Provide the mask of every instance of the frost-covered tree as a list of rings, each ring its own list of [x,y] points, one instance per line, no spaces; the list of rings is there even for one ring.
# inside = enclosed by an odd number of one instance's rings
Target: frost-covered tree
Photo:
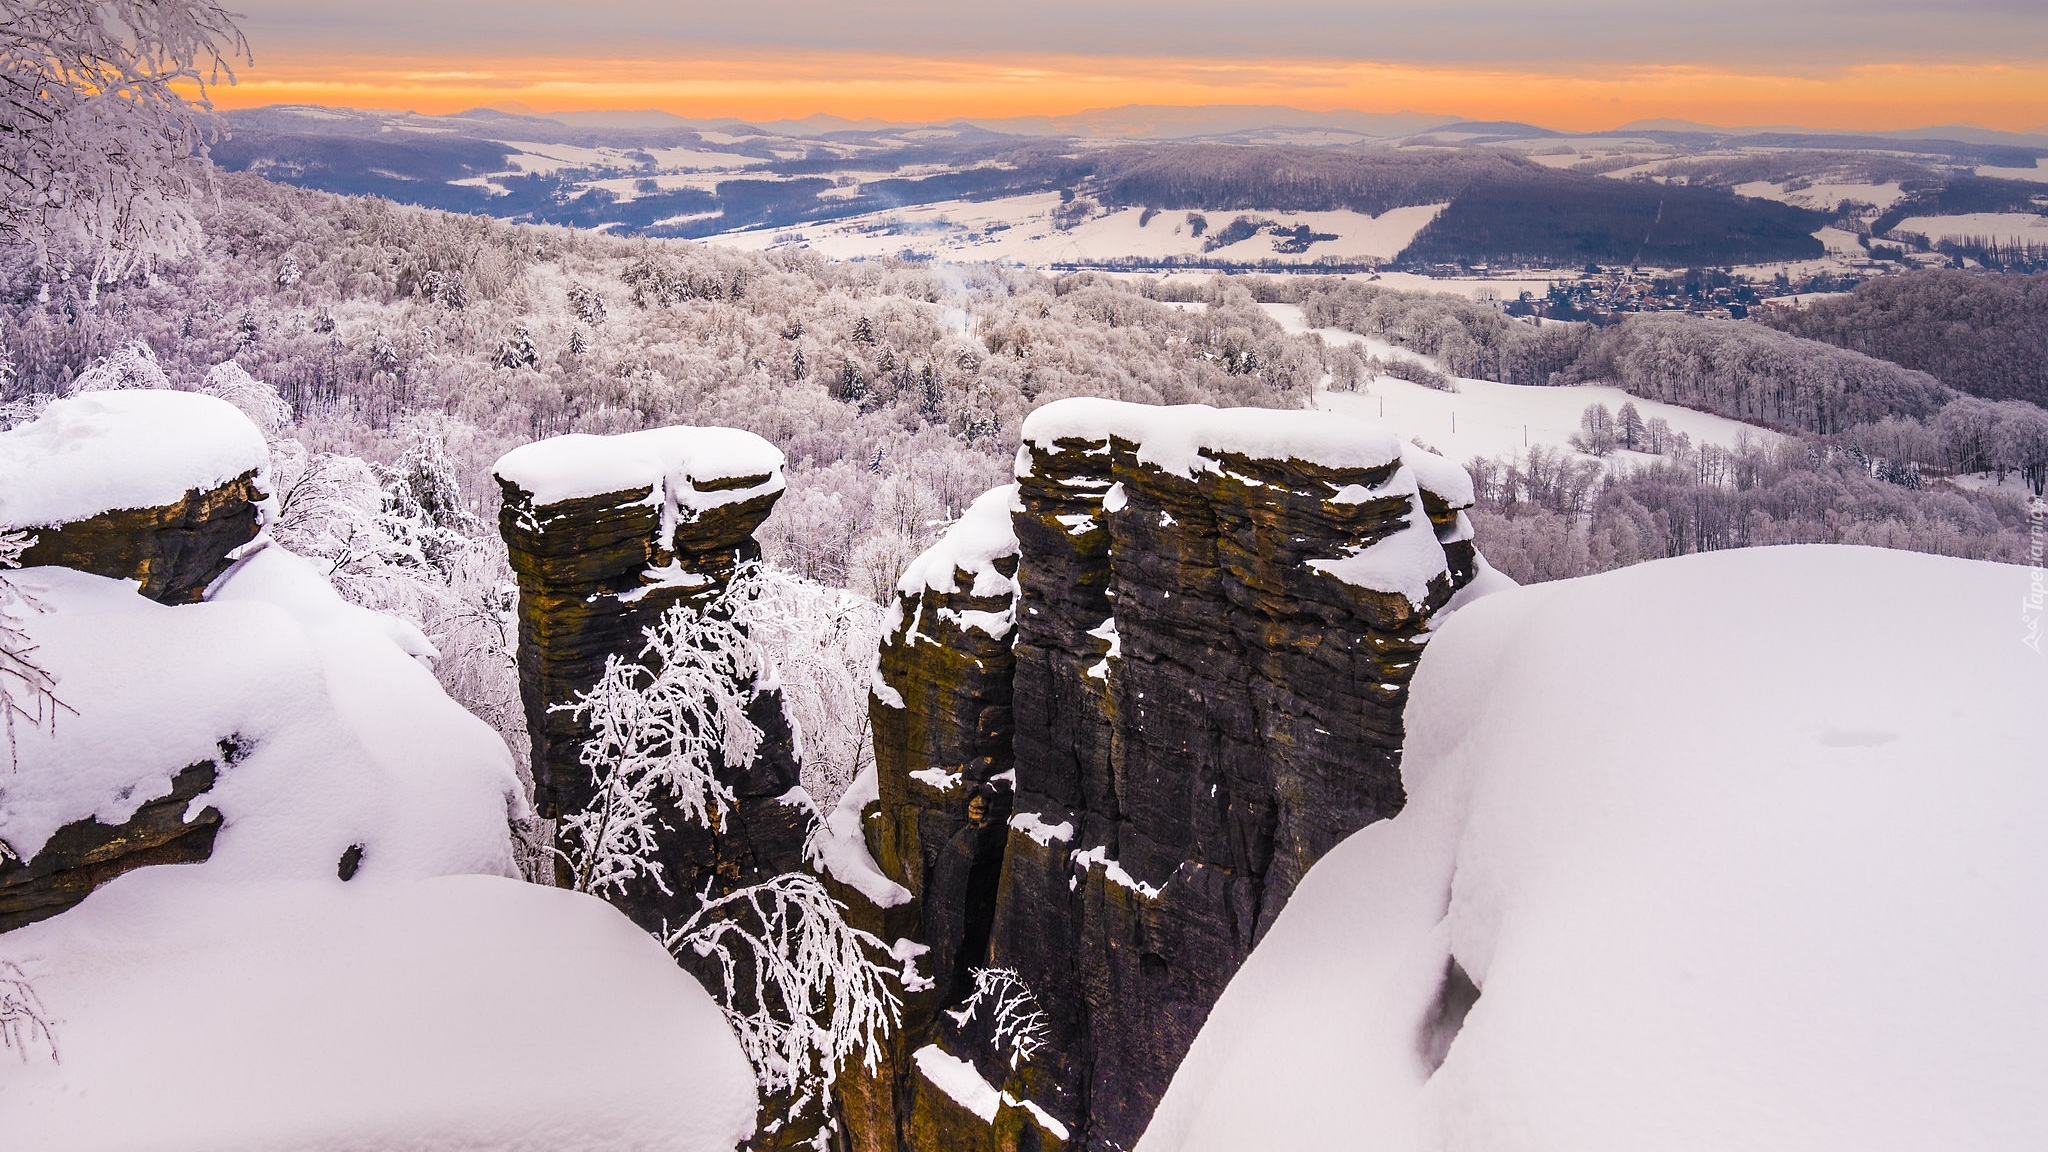
[[[884,1040],[901,1022],[901,1001],[890,984],[891,970],[873,960],[871,953],[887,951],[881,940],[844,922],[840,906],[816,878],[800,873],[787,873],[719,898],[706,896],[689,919],[661,938],[673,955],[688,953],[715,961],[721,978],[720,999],[742,1049],[752,1063],[763,1095],[789,1097],[788,1120],[824,1103],[841,1070],[857,1059],[872,1074],[884,1055]]]
[[[34,544],[34,537],[24,531],[0,531],[0,726],[4,726],[8,748],[8,764],[11,769],[15,763],[18,720],[33,728],[55,723],[58,712],[70,709],[56,696],[56,678],[33,660],[36,647],[25,628],[27,616],[41,610],[39,603],[5,575],[6,570],[18,567],[23,553]]]
[[[43,1049],[54,1063],[60,1060],[53,1019],[21,967],[10,961],[0,961],[0,1046],[17,1052],[23,1062],[28,1060],[33,1049]]]
[[[1585,408],[1580,421],[1580,431],[1571,436],[1571,444],[1580,451],[1603,457],[1610,454],[1617,445],[1615,422],[1613,414],[1605,405],[1596,403]]]
[[[292,414],[289,407],[271,386],[253,377],[236,362],[230,360],[215,366],[207,372],[201,391],[226,401],[242,411],[268,439],[275,439],[291,422]]]
[[[597,684],[553,709],[570,714],[590,731],[578,760],[593,776],[592,800],[586,809],[562,817],[558,833],[572,888],[596,894],[618,894],[643,877],[670,892],[655,855],[656,838],[665,827],[658,803],[664,800],[691,822],[710,825],[733,801],[732,791],[715,775],[721,763],[750,763],[763,737],[745,711],[768,664],[737,618],[740,603],[751,596],[749,573],[743,573],[703,605],[676,603],[644,635],[645,644],[633,660],[611,655]]]
[[[762,568],[758,593],[741,609],[747,632],[776,670],[786,715],[797,741],[804,786],[823,809],[832,806],[872,757],[867,701],[871,670],[880,638],[883,613],[868,599],[785,572]]]
[[[1639,450],[1646,440],[1647,428],[1636,406],[1631,402],[1624,402],[1615,418],[1614,433],[1622,447],[1632,451]]]
[[[171,385],[151,346],[144,341],[134,340],[126,343],[114,352],[85,370],[71,384],[71,393],[130,389],[168,389]]]
[[[645,644],[634,661],[611,655],[597,685],[557,707],[588,726],[579,761],[592,773],[593,797],[584,810],[563,816],[557,829],[571,886],[598,895],[617,894],[641,879],[670,892],[656,848],[667,808],[695,824],[713,826],[735,799],[716,774],[722,765],[750,763],[763,737],[745,711],[762,684],[777,676],[771,655],[750,632],[749,620],[785,633],[808,623],[786,584],[771,592],[757,563],[742,564],[724,590],[700,604],[676,603],[644,634]],[[658,934],[672,954],[716,961],[721,1002],[765,1094],[790,1099],[789,1120],[824,1100],[842,1067],[856,1055],[872,1070],[882,1056],[881,1042],[900,1020],[900,1002],[872,953],[888,954],[880,940],[845,923],[840,907],[815,878],[792,872],[715,898],[707,886],[689,920]]]
[[[995,1049],[1006,1055],[1013,1071],[1025,1064],[1048,1042],[1050,1033],[1049,1021],[1028,985],[1016,971],[1007,968],[991,967],[972,970],[973,992],[960,1008],[947,1012],[962,1029],[978,1019],[986,1019]]]
[[[232,65],[248,56],[246,41],[225,8],[192,0],[0,0],[0,212],[0,238],[28,246],[38,267],[48,264],[53,246],[75,244],[93,265],[92,285],[190,249],[201,237],[193,197],[207,187],[208,88],[233,80]],[[197,92],[189,101],[179,89]]]

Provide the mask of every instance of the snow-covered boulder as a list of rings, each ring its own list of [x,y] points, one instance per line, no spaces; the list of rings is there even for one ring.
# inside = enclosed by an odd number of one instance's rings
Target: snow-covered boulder
[[[755,1130],[754,1077],[717,1006],[656,942],[607,905],[587,896],[491,876],[450,876],[418,880],[217,880],[200,868],[148,868],[119,878],[71,913],[0,937],[0,957],[26,973],[54,1024],[55,1050],[32,1042],[22,1063],[9,1051],[0,1091],[0,1144],[38,1152],[617,1152],[729,1152]]]
[[[25,565],[59,565],[140,582],[145,595],[164,602],[193,602],[229,563],[230,553],[256,535],[268,495],[262,484],[269,457],[263,435],[237,407],[214,396],[174,391],[91,391],[50,403],[37,419],[0,433],[0,530],[29,529],[37,540],[22,558]]]
[[[1413,682],[1402,771],[1410,801],[1399,817],[1361,830],[1317,864],[1216,1006],[1139,1147],[1142,1152],[1249,1149],[1614,1149],[2034,1149],[2048,1142],[2048,1002],[2039,975],[2047,967],[2048,663],[2021,641],[2026,569],[1891,551],[1810,546],[1711,553],[1499,593],[1463,606],[1440,627]]]
[[[602,901],[515,880],[507,819],[530,814],[502,739],[446,696],[419,658],[432,650],[411,627],[345,602],[311,564],[262,539],[197,604],[164,606],[139,595],[135,584],[49,566],[6,573],[40,608],[19,619],[68,710],[41,728],[18,724],[16,764],[0,778],[0,837],[21,860],[0,863],[0,906],[53,876],[72,882],[0,939],[0,998],[30,986],[48,1032],[27,1024],[12,1034],[25,1059],[0,1085],[0,1129],[8,1146],[55,1152],[403,1148],[431,1152],[640,1148],[696,1152],[730,1149],[754,1130],[754,1076],[716,1005],[658,944]],[[95,856],[54,869],[52,852],[90,832]],[[163,852],[129,852],[141,816]]]

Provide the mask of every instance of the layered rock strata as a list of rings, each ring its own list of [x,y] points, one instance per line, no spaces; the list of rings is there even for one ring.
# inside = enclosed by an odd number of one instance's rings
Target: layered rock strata
[[[874,699],[879,798],[862,826],[878,864],[916,895],[914,940],[933,948],[934,1000],[903,1040],[911,1057],[847,1094],[858,1146],[873,1149],[1132,1147],[1213,1003],[1307,869],[1344,836],[1400,810],[1401,711],[1429,618],[1473,572],[1464,471],[1362,424],[1322,413],[1168,408],[1076,399],[1045,406],[1026,421],[1016,489],[996,497],[1011,508],[1015,558],[987,554],[983,571],[954,563],[943,580],[905,578]],[[980,967],[1013,971],[1030,995],[1042,1037],[1029,1057],[976,1035],[967,971]],[[999,855],[966,805],[978,793],[990,812],[1010,809]],[[942,888],[954,844],[972,844],[968,883]],[[972,879],[997,873],[992,906]],[[991,552],[942,542],[934,554]],[[998,630],[968,627],[968,620],[1014,622]]]
[[[20,564],[61,566],[140,583],[142,594],[163,603],[193,603],[232,562],[232,554],[257,534],[269,499],[262,480],[269,453],[261,432],[235,407],[212,396],[172,391],[129,391],[86,394],[54,402],[35,420],[0,435],[0,530],[24,530],[35,536]]]
[[[136,582],[142,595],[166,604],[195,603],[259,531],[270,498],[261,481],[269,453],[261,433],[235,407],[213,397],[173,391],[93,393],[53,402],[37,419],[0,434],[0,531],[21,531],[33,539],[20,556],[21,567],[62,567]],[[210,807],[188,814],[189,802],[212,787],[218,765],[202,761],[173,777],[171,795],[145,804],[124,822],[113,826],[91,819],[66,824],[24,861],[0,844],[0,932],[55,915],[77,904],[100,885],[133,868],[208,859],[222,817]]]
[[[0,933],[60,914],[81,902],[99,886],[129,870],[150,865],[193,863],[210,858],[222,814],[210,805],[190,813],[192,802],[213,788],[219,769],[213,761],[202,761],[173,776],[169,795],[142,804],[131,818],[112,827],[93,818],[64,825],[27,861],[0,855]]]
[[[614,436],[567,435],[525,446],[499,459],[494,470],[503,494],[499,524],[519,583],[518,664],[532,747],[537,809],[547,819],[582,810],[591,802],[592,772],[578,761],[589,730],[562,706],[600,681],[609,656],[636,659],[645,644],[644,633],[674,604],[706,605],[725,589],[737,566],[759,556],[753,535],[784,489],[781,452],[755,435],[730,429],[674,427]],[[657,850],[667,889],[643,882],[613,901],[649,930],[687,918],[708,883],[716,895],[801,865],[803,839],[815,819],[808,803],[798,799],[799,771],[778,693],[756,694],[747,713],[765,736],[752,763],[718,765],[717,774],[736,800],[709,828],[668,809]]]

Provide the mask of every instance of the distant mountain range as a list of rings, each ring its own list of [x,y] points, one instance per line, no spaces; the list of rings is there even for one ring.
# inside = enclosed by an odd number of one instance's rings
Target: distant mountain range
[[[2048,178],[2036,183],[2048,137],[1956,126],[1871,134],[1779,128],[1722,129],[1680,121],[1640,121],[1608,132],[1572,133],[1520,122],[1464,120],[1420,112],[1373,114],[1245,105],[1189,108],[1138,105],[1055,117],[984,118],[914,125],[819,116],[763,123],[690,119],[659,111],[531,114],[516,106],[440,116],[282,105],[224,114],[232,134],[212,149],[219,166],[296,185],[509,219],[691,238],[757,228],[805,244],[795,230],[826,221],[875,216],[873,232],[890,235],[889,211],[1059,193],[1055,233],[1114,210],[1254,213],[1216,221],[1262,236],[1278,226],[1256,212],[1381,214],[1397,207],[1448,206],[1392,260],[1409,265],[1505,264],[1568,267],[1596,264],[1717,265],[1820,258],[1825,245],[1814,234],[1835,218],[1848,236],[1928,213],[2039,213]],[[1270,243],[1293,263],[1356,265],[1338,220],[1321,226],[1303,217]]]

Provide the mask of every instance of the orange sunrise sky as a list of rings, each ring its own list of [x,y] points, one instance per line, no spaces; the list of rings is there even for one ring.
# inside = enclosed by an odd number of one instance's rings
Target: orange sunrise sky
[[[1430,5],[1283,0],[1262,4],[1051,1],[1024,6],[953,4],[922,0],[877,5],[771,0],[743,5],[655,4],[626,0],[308,4],[263,0],[241,4],[256,61],[213,97],[224,108],[290,103],[449,112],[485,105],[541,111],[659,109],[690,117],[773,120],[814,114],[907,121],[1065,114],[1122,105],[1275,104],[1312,110],[1413,111],[1595,131],[1646,118],[1867,130],[1964,123],[2018,132],[2048,127],[2048,4],[1985,0],[1921,4],[1728,0],[1713,5],[1564,0],[1542,5],[1466,0]]]

